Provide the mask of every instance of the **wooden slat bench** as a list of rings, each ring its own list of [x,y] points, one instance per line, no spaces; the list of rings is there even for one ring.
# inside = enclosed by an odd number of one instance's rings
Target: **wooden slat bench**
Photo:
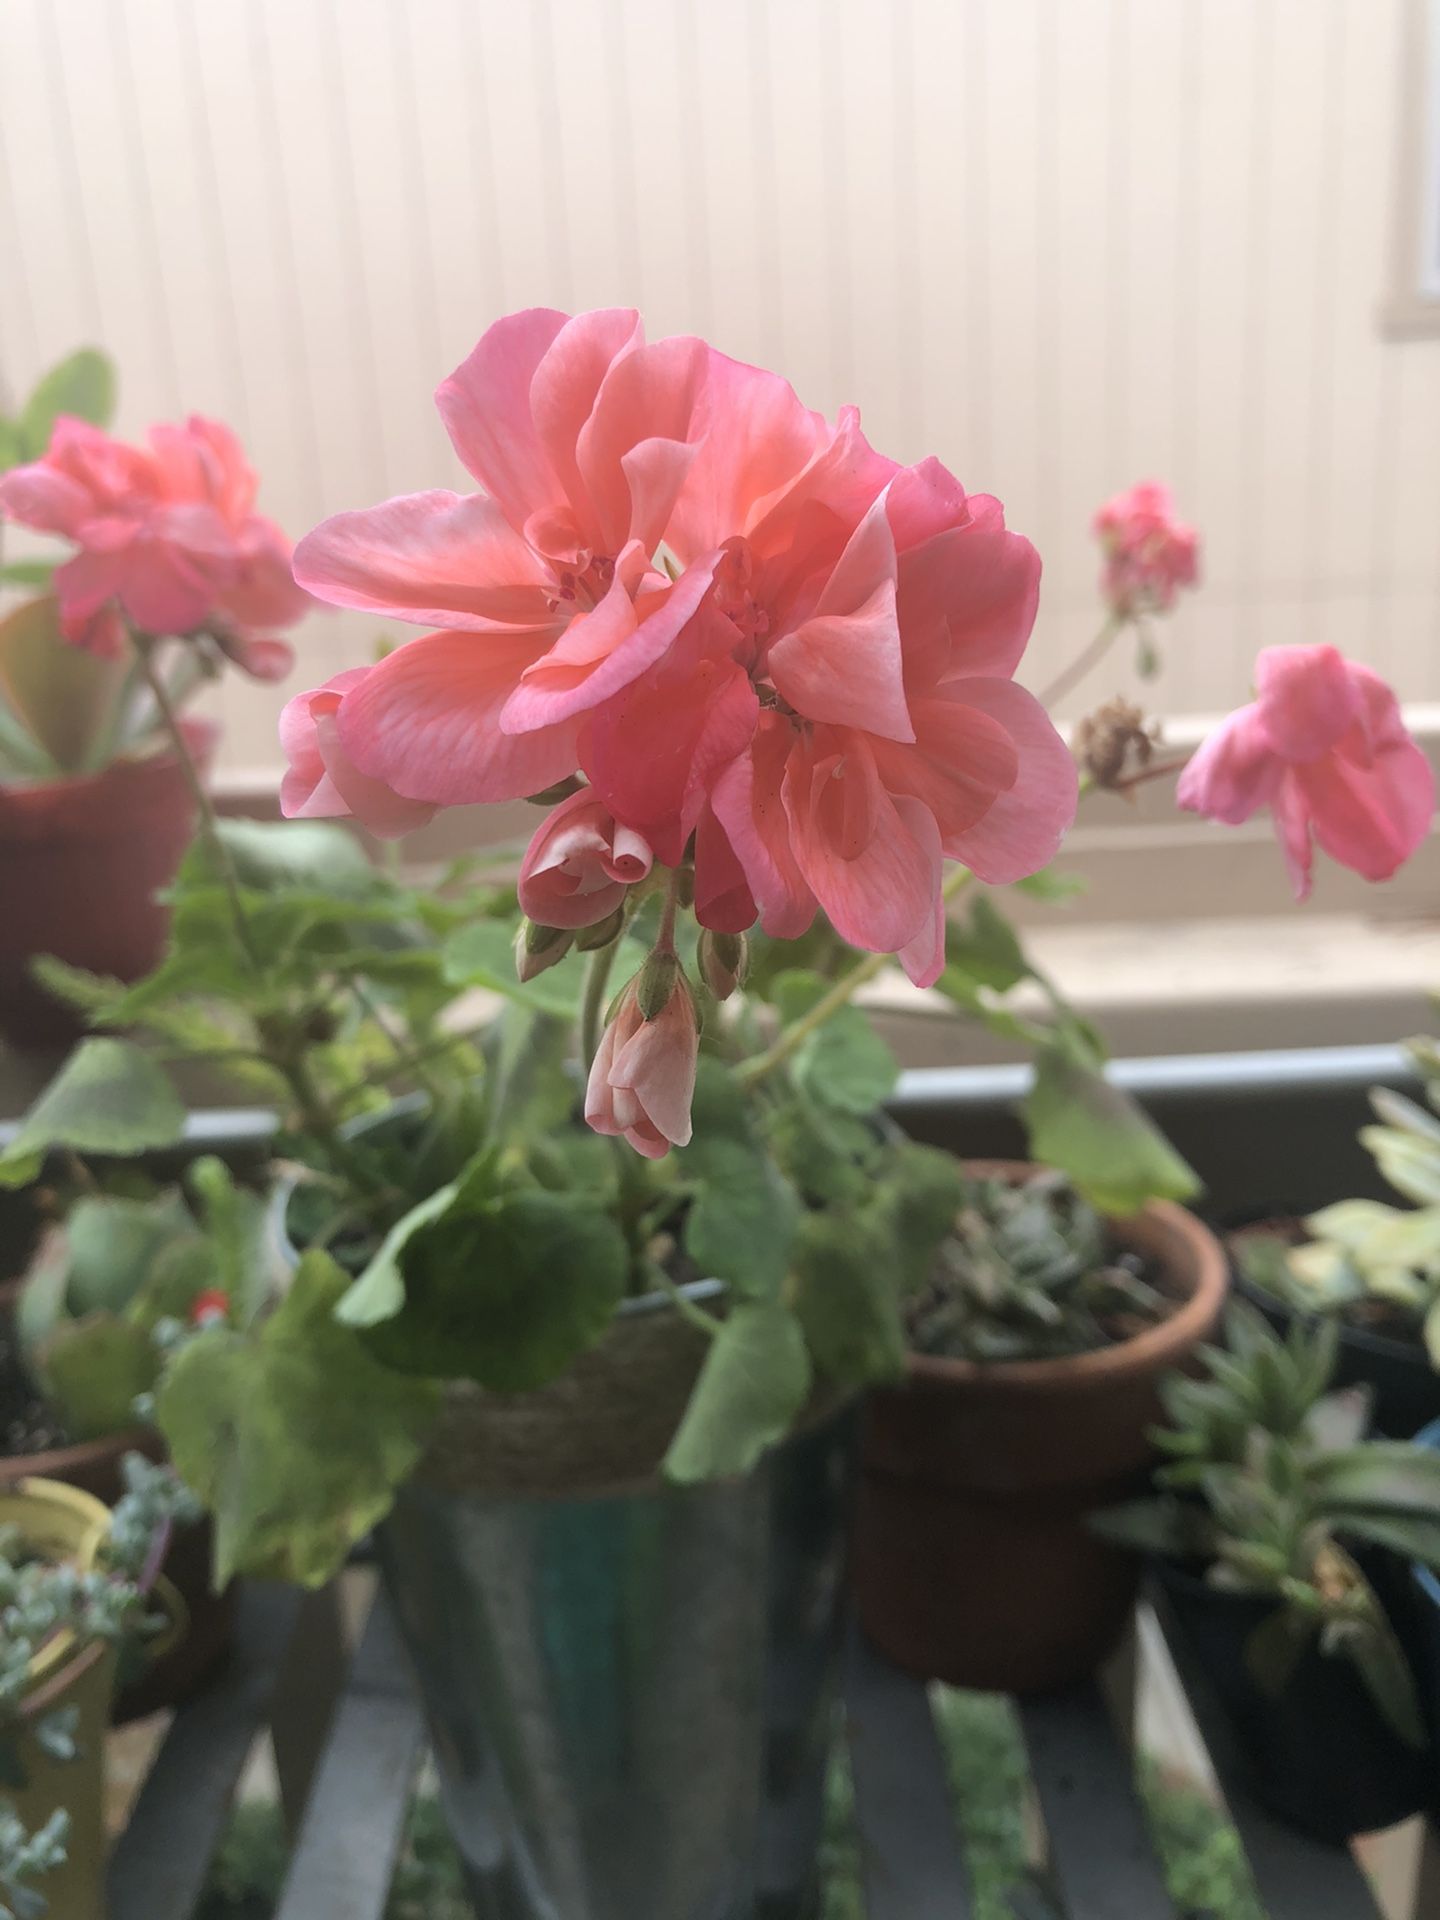
[[[214,1683],[176,1715],[112,1854],[110,1920],[191,1920],[247,1754],[258,1733],[271,1727],[293,1849],[275,1920],[381,1920],[425,1739],[404,1652],[383,1599],[373,1603],[352,1660],[335,1663],[339,1617],[332,1598],[252,1585],[242,1595],[235,1653]],[[1014,1920],[1181,1920],[1168,1896],[1134,1786],[1131,1753],[1116,1724],[1133,1718],[1133,1702],[1088,1683],[1070,1692],[1020,1704],[1019,1715],[1046,1837],[1046,1885],[1013,1895]],[[883,1661],[856,1636],[847,1659],[846,1728],[867,1920],[966,1920],[974,1905],[928,1689]],[[1158,1608],[1166,1646],[1238,1830],[1263,1904],[1272,1920],[1376,1920],[1381,1910],[1350,1852],[1314,1845],[1270,1819],[1240,1788],[1225,1731],[1180,1634]],[[1434,1849],[1423,1867],[1413,1920],[1440,1920]],[[328,1664],[338,1688],[323,1685]]]

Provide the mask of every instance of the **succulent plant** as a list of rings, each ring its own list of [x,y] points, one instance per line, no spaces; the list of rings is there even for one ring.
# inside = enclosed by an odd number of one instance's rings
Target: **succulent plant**
[[[1283,1341],[1255,1311],[1236,1303],[1226,1318],[1229,1351],[1202,1349],[1206,1378],[1170,1377],[1161,1390],[1170,1425],[1153,1436],[1168,1463],[1155,1474],[1160,1493],[1096,1515],[1094,1524],[1104,1536],[1172,1559],[1204,1564],[1207,1581],[1224,1590],[1273,1597],[1277,1606],[1254,1631],[1245,1651],[1253,1679],[1273,1697],[1281,1693],[1308,1645],[1316,1640],[1323,1655],[1351,1658],[1385,1718],[1403,1739],[1419,1746],[1425,1737],[1414,1678],[1387,1614],[1352,1549],[1379,1548],[1440,1568],[1440,1455],[1412,1443],[1362,1440],[1369,1405],[1363,1390],[1329,1394],[1338,1338],[1333,1323],[1296,1320]]]
[[[922,1284],[912,1292],[905,1311],[909,1342],[916,1352],[982,1361],[1013,1361],[1086,1352],[1110,1343],[1117,1328],[1135,1320],[1146,1324],[1164,1316],[1165,1301],[1146,1280],[1136,1256],[1114,1252],[1106,1222],[1057,1172],[1039,1169],[1018,1180],[990,1177],[967,1180],[949,1237],[941,1246]]]
[[[165,1354],[181,1329],[220,1316],[246,1326],[268,1294],[271,1273],[266,1244],[264,1203],[236,1184],[223,1162],[207,1155],[187,1170],[186,1191],[165,1189],[147,1198],[100,1194],[84,1196],[40,1241],[23,1288],[15,1322],[27,1366],[75,1440],[86,1439],[125,1429],[143,1415]]]
[[[1394,1090],[1374,1088],[1369,1096],[1379,1123],[1362,1128],[1359,1135],[1383,1178],[1411,1205],[1404,1208],[1365,1198],[1334,1203],[1304,1220],[1310,1239],[1291,1248],[1270,1234],[1246,1235],[1236,1242],[1245,1275],[1264,1290],[1302,1310],[1349,1319],[1376,1320],[1423,1341],[1435,1366],[1440,1369],[1440,1045],[1429,1040],[1412,1043],[1409,1053],[1425,1079],[1430,1111]]]

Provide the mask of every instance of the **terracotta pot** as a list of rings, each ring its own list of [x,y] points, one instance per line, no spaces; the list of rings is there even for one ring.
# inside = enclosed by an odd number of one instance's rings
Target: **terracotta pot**
[[[188,1620],[186,1633],[172,1640],[117,1697],[114,1716],[117,1724],[180,1702],[207,1677],[229,1645],[233,1616],[233,1590],[216,1595],[211,1588],[211,1526],[207,1519],[198,1525],[176,1531],[162,1569],[181,1597]],[[37,1476],[74,1487],[112,1508],[125,1491],[121,1465],[125,1453],[138,1452],[157,1464],[167,1458],[162,1438],[151,1429],[137,1427],[120,1433],[27,1456],[0,1457],[0,1494],[7,1493],[24,1481]]]
[[[195,829],[194,810],[181,768],[173,756],[119,760],[96,774],[0,789],[0,1031],[17,1048],[63,1044],[82,1031],[71,1012],[44,992],[29,972],[32,958],[46,953],[91,970],[131,982],[151,970],[163,953],[170,915],[154,896],[172,880]],[[198,763],[208,765],[218,731],[211,723],[186,722],[187,737]]]
[[[1214,1334],[1227,1290],[1227,1263],[1218,1242],[1196,1218],[1175,1205],[1154,1201],[1137,1216],[1112,1223],[1119,1244],[1161,1264],[1184,1302],[1165,1322],[1117,1346],[1062,1359],[988,1364],[912,1354],[905,1386],[873,1393],[867,1407],[854,1547],[854,1574],[863,1626],[878,1648],[906,1670],[961,1686],[1025,1693],[1055,1689],[1090,1671],[1118,1641],[1134,1604],[1139,1560],[1091,1535],[1085,1516],[1136,1489],[1152,1460],[1148,1430],[1161,1419],[1157,1382]],[[1019,1163],[977,1163],[974,1172],[1018,1177],[1027,1170]]]

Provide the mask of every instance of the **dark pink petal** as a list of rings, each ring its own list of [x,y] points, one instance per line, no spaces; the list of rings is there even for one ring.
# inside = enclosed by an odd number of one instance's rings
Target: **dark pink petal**
[[[254,636],[240,629],[219,629],[214,637],[225,656],[252,678],[265,683],[275,683],[286,678],[293,668],[295,659],[294,650],[288,643],[278,638]]]
[[[714,931],[739,933],[749,930],[755,923],[758,910],[743,869],[712,806],[707,805],[696,828],[694,864],[695,884],[694,911],[699,924]]]
[[[1362,701],[1344,658],[1333,646],[1277,646],[1262,650],[1256,661],[1257,708],[1271,746],[1288,761],[1309,761],[1335,748],[1361,715]]]
[[[578,314],[565,323],[536,367],[528,395],[536,437],[560,486],[559,502],[568,502],[580,544],[613,559],[623,543],[623,528],[616,529],[616,521],[623,518],[629,503],[620,498],[592,498],[577,455],[581,434],[595,409],[601,386],[617,358],[638,347],[644,336],[639,316],[633,309],[602,309]],[[617,471],[606,478],[619,489],[622,479]],[[607,546],[607,528],[615,544]]]
[[[1273,799],[1283,776],[1284,763],[1274,749],[1257,705],[1252,704],[1230,715],[1208,735],[1182,770],[1177,786],[1177,805],[1230,825],[1240,824]]]
[[[916,735],[913,747],[878,739],[871,744],[883,782],[892,794],[905,793],[921,801],[935,817],[947,845],[986,816],[998,798],[1015,787],[1019,771],[1019,752],[1005,723],[968,698],[968,690],[1011,685],[1009,681],[957,681],[933,697],[917,701],[913,707]]]
[[[1337,756],[1295,767],[1291,775],[1307,802],[1316,841],[1329,856],[1372,882],[1388,879],[1415,852],[1428,833],[1434,813],[1434,778],[1427,756],[1412,740],[1405,738],[1378,749],[1369,768],[1358,767]]]
[[[965,522],[899,554],[897,612],[905,652],[906,684],[912,695],[930,690],[942,680],[959,675],[1010,678],[1018,664],[1031,633],[1037,611],[1041,568],[1038,553],[1027,539],[1006,529],[1000,504],[986,496],[970,496]]]
[[[0,514],[34,530],[74,537],[79,526],[95,510],[92,496],[79,482],[42,461],[14,468],[0,476]]]
[[[699,339],[677,336],[621,353],[606,368],[590,414],[580,425],[573,445],[577,476],[597,518],[601,550],[612,557],[633,537],[650,553],[659,542],[698,448],[691,438],[697,401],[704,384],[709,349]]]
[[[501,731],[499,714],[538,647],[533,636],[442,631],[409,641],[367,672],[364,682],[346,697],[340,715],[340,734],[351,760],[364,772],[409,798],[446,806],[521,798],[541,791],[574,772],[577,727],[570,723],[515,737]]]
[[[784,775],[796,739],[789,722],[776,713],[761,711],[750,750],[724,769],[716,780],[711,797],[714,811],[743,871],[767,934],[781,939],[796,939],[809,928],[817,908],[815,896],[801,871],[791,843],[790,824],[783,797]]]
[[[301,586],[331,604],[393,615],[408,621],[558,634],[563,620],[550,606],[556,588],[547,567],[511,527],[495,502],[479,494],[464,496],[437,490],[393,499],[374,508],[335,515],[305,536],[294,550],[294,576]]]
[[[596,924],[621,904],[627,888],[650,873],[654,852],[642,836],[618,824],[593,790],[582,789],[559,803],[532,836],[520,869],[518,887],[521,909],[532,920],[547,926],[575,928]]]

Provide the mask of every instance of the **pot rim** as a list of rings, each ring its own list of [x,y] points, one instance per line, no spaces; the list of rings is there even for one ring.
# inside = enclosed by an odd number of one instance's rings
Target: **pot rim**
[[[38,1552],[55,1556],[54,1565],[69,1559],[83,1573],[91,1568],[110,1527],[110,1510],[94,1496],[62,1480],[27,1473],[0,1489],[0,1507],[16,1508],[12,1523]],[[69,1681],[68,1677],[98,1643],[79,1643],[74,1632],[67,1627],[41,1646],[29,1664],[23,1711],[30,1714],[33,1703],[40,1706]],[[43,1510],[51,1515],[49,1531],[42,1531],[39,1516]],[[30,1507],[35,1517],[27,1523],[23,1510]]]
[[[1172,1201],[1152,1199],[1135,1215],[1106,1217],[1121,1242],[1146,1253],[1191,1282],[1190,1294],[1168,1318],[1122,1342],[1081,1354],[1030,1360],[982,1362],[969,1359],[907,1352],[906,1364],[909,1381],[930,1386],[959,1388],[982,1384],[989,1390],[1028,1395],[1062,1390],[1100,1390],[1123,1378],[1166,1370],[1204,1338],[1222,1307],[1231,1280],[1223,1246],[1198,1217]],[[1014,1179],[1034,1171],[1040,1162],[968,1159],[961,1162],[968,1174]]]
[[[139,1424],[112,1433],[31,1454],[0,1457],[0,1498],[34,1478],[63,1482],[67,1476],[113,1456],[135,1451],[153,1459],[158,1437],[154,1429]]]
[[[1265,1311],[1272,1311],[1313,1323],[1333,1318],[1338,1326],[1342,1340],[1375,1357],[1428,1372],[1434,1372],[1421,1338],[1406,1339],[1354,1324],[1341,1313],[1326,1316],[1315,1309],[1290,1302],[1252,1281],[1234,1260],[1234,1283],[1237,1291],[1248,1301]],[[1225,1237],[1227,1243],[1251,1230],[1258,1232],[1268,1225],[1276,1224],[1276,1220],[1253,1222],[1249,1227],[1231,1230]]]

